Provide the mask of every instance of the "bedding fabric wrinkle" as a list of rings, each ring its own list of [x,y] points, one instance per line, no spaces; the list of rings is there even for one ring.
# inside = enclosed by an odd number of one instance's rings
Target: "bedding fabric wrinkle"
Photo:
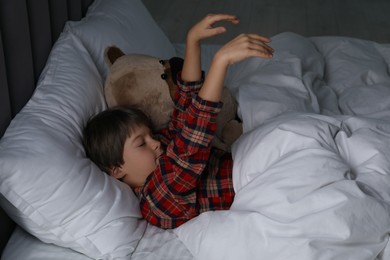
[[[230,211],[207,212],[174,230],[196,259],[289,259],[306,260],[321,259],[386,260],[389,254],[388,242],[390,229],[390,120],[388,58],[382,55],[390,50],[371,42],[339,37],[326,37],[304,38],[291,33],[283,33],[274,37],[272,42],[275,53],[274,59],[269,61],[250,59],[230,69],[227,85],[235,91],[245,132],[233,146],[234,169],[233,174],[236,196]],[[197,236],[191,235],[196,230]]]

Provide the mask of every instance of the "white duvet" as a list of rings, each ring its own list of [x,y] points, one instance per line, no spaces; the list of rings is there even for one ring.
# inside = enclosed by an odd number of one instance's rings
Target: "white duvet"
[[[236,198],[230,210],[204,213],[174,231],[197,259],[206,260],[226,259],[309,260],[337,259],[344,260],[390,259],[390,248],[388,244],[390,229],[390,80],[389,72],[390,47],[366,41],[335,37],[303,38],[290,32],[274,36],[272,44],[276,51],[273,60],[250,59],[231,68],[226,84],[235,94],[238,100],[245,133],[236,143],[233,149],[234,163],[233,173]]]

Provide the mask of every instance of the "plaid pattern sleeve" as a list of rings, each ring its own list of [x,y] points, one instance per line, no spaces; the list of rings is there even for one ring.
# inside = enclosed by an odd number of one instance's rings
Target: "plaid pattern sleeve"
[[[202,75],[200,81],[187,82],[181,79],[181,72],[178,73],[177,78],[178,91],[177,92],[174,100],[175,108],[172,113],[171,120],[167,128],[162,130],[162,137],[169,140],[173,139],[176,135],[177,130],[182,129],[186,118],[185,113],[186,109],[188,108],[192,101],[192,97],[198,93],[203,83],[204,79],[204,73],[202,70]],[[166,146],[169,143],[162,141]]]
[[[221,108],[222,104],[215,102],[211,102],[201,99],[199,96],[188,93],[192,83],[180,86],[180,92],[177,100],[175,116],[178,118],[170,126],[168,130],[175,133],[172,138],[167,147],[166,152],[159,160],[159,166],[148,178],[144,186],[135,190],[140,199],[141,212],[143,216],[149,223],[165,229],[169,229],[177,227],[199,214],[199,207],[197,203],[197,188],[202,174],[208,162],[211,150],[210,143],[214,135],[216,124],[216,117]]]

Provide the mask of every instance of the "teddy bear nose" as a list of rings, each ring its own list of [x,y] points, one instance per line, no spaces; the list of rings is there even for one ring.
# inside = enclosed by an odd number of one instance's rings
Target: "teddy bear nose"
[[[161,73],[161,78],[164,80],[168,79],[167,78],[167,76],[164,72],[162,75]]]

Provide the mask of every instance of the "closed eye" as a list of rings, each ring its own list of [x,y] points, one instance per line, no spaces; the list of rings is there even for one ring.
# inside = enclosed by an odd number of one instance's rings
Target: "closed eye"
[[[137,147],[141,147],[146,145],[146,143],[145,142],[141,142],[141,143],[137,145]]]
[[[135,148],[136,147],[142,147],[146,145],[145,139],[140,135],[141,136],[136,137],[133,144]]]

